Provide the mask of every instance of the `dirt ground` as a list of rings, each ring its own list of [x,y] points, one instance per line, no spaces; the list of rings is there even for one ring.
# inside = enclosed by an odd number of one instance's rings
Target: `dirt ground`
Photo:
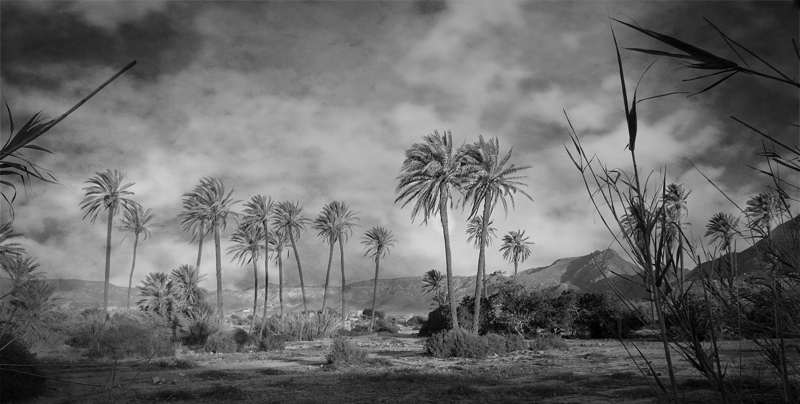
[[[368,350],[371,359],[368,364],[345,368],[331,368],[324,359],[332,340],[288,343],[284,351],[228,354],[205,354],[183,349],[177,355],[178,362],[194,364],[192,368],[175,368],[175,361],[160,360],[123,362],[49,359],[42,369],[49,379],[46,394],[33,402],[41,403],[253,402],[258,403],[427,403],[452,402],[475,403],[659,403],[652,377],[644,377],[637,367],[646,363],[638,357],[634,362],[621,343],[613,340],[567,340],[569,350],[527,351],[480,360],[468,359],[438,359],[425,356],[423,350],[426,339],[410,334],[380,334],[351,338],[355,344]],[[674,367],[685,401],[691,403],[713,403],[718,401],[708,384],[687,362],[678,358]],[[733,341],[722,345],[722,360],[734,375],[740,365],[750,373],[765,373],[752,358],[758,353]],[[629,349],[635,344],[651,362],[663,381],[668,382],[661,346],[657,341],[632,341],[627,344]]]

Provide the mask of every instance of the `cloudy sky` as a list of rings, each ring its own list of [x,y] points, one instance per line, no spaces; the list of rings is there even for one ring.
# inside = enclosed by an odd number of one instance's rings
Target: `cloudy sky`
[[[726,57],[738,60],[703,18],[707,18],[739,42],[753,48],[793,78],[799,74],[790,39],[798,37],[798,17],[790,2],[401,1],[237,2],[160,1],[3,2],[0,6],[0,85],[17,125],[39,111],[50,117],[58,116],[133,59],[137,64],[37,142],[55,154],[29,153],[30,157],[53,173],[59,185],[35,182],[15,201],[15,229],[24,234],[23,244],[51,277],[103,280],[105,217],[92,224],[78,208],[87,178],[107,169],[119,169],[134,186],[135,200],[154,211],[164,227],[153,230],[152,238],[140,243],[134,284],[151,271],[168,271],[195,260],[196,246],[178,224],[182,193],[190,191],[202,176],[219,177],[243,201],[258,193],[303,204],[306,215],[313,218],[328,201],[343,200],[359,213],[361,226],[345,248],[351,281],[370,278],[373,267],[359,243],[365,230],[375,225],[392,229],[398,241],[382,265],[383,277],[416,276],[432,268],[445,270],[440,222],[411,221],[411,209],[394,203],[396,180],[407,148],[433,131],[451,130],[456,143],[474,142],[479,136],[498,137],[503,151],[513,148],[512,164],[531,166],[524,181],[533,201],[520,198],[506,217],[500,209],[492,216],[499,235],[522,228],[536,245],[524,268],[547,265],[559,258],[583,255],[609,246],[611,238],[592,208],[580,177],[563,148],[569,141],[565,109],[587,148],[611,167],[629,167],[621,93],[608,15],[716,49]],[[763,166],[757,154],[762,139],[729,119],[732,114],[793,144],[797,144],[798,91],[751,77],[735,77],[710,92],[689,99],[681,95],[640,103],[638,158],[644,172],[654,172],[691,189],[688,221],[699,242],[709,216],[718,211],[735,213],[735,208],[690,166],[693,161],[739,204],[765,188],[766,180],[747,166]],[[711,82],[681,82],[690,75],[663,59],[641,80],[640,97],[675,91],[696,91]],[[455,274],[473,275],[478,252],[465,242],[466,212],[450,212]],[[301,237],[299,247],[307,284],[322,284],[328,251],[311,229]],[[111,283],[125,286],[130,268],[133,237],[114,230]],[[252,285],[252,269],[223,258],[225,287],[236,288]],[[630,88],[654,57],[622,51]],[[662,47],[630,29],[614,25],[621,47]],[[488,271],[514,269],[502,259],[497,240],[488,251]],[[205,248],[202,271],[208,275],[206,286],[213,286],[213,248]],[[285,267],[290,282],[298,279],[292,258]],[[1,135],[8,137],[9,117],[3,108]],[[8,206],[3,204],[3,221],[9,220]]]

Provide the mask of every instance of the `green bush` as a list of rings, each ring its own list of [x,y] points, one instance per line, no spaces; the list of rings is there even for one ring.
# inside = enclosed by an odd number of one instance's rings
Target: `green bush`
[[[491,333],[481,336],[462,329],[435,334],[427,340],[425,350],[428,355],[440,358],[458,357],[483,359],[488,355],[503,355],[507,353],[527,349],[527,344],[524,338],[519,335],[503,335]]]
[[[332,311],[327,311],[321,314],[311,314],[307,315],[300,313],[290,313],[283,316],[274,316],[267,319],[264,329],[260,337],[263,338],[269,335],[278,334],[287,336],[288,341],[309,341],[317,339],[328,338],[334,335],[342,327],[341,318]]]
[[[366,324],[357,324],[353,325],[349,331],[343,328],[341,328],[337,331],[336,335],[347,336],[360,336],[369,335],[373,333],[370,331],[368,323]]]
[[[384,331],[392,333],[400,332],[398,326],[394,324],[390,321],[385,319],[380,319],[376,321],[374,329],[377,332]]]
[[[163,318],[157,315],[143,312],[129,312],[127,313],[119,313],[110,318],[101,332],[97,345],[90,347],[86,354],[92,357],[106,356],[115,359],[121,359],[133,357],[147,358],[153,356],[159,357],[164,356],[174,356],[176,350],[170,341],[171,332]]]
[[[76,318],[72,320],[72,324],[66,327],[66,333],[68,338],[66,344],[78,348],[89,348],[99,352],[99,344],[100,338],[106,326],[106,314],[92,310],[88,310],[83,312]]]
[[[580,333],[588,333],[591,338],[628,338],[633,332],[642,328],[646,324],[641,320],[637,311],[630,309],[620,302],[618,298],[609,292],[606,293],[586,293],[577,298],[578,314],[574,324]]]
[[[506,351],[509,353],[517,351],[523,351],[529,348],[528,344],[525,338],[518,334],[505,334],[504,338],[506,345]],[[488,335],[493,335],[492,333]]]
[[[209,336],[204,344],[204,348],[207,352],[216,353],[232,353],[237,351],[237,344],[233,337],[233,333],[229,331],[221,330]]]
[[[209,336],[220,330],[219,318],[216,314],[216,308],[204,300],[187,312],[185,327],[186,334],[182,342],[187,345],[203,345]]]
[[[504,336],[497,334],[491,333],[484,336],[487,343],[487,352],[491,352],[499,355],[503,355],[510,351],[508,351],[506,338]]]
[[[286,336],[282,335],[273,334],[264,337],[259,340],[259,349],[262,351],[268,351],[281,350],[285,349],[285,345],[287,341]]]
[[[427,320],[426,318],[416,315],[410,318],[410,319],[406,321],[406,326],[408,326],[418,330]]]
[[[235,328],[232,332],[232,337],[237,346],[237,351],[243,351],[245,345],[250,341],[250,337],[248,333],[243,329],[239,328]]]
[[[539,334],[527,342],[529,349],[536,351],[543,351],[552,349],[565,350],[569,350],[568,344],[556,334],[548,333],[543,334]]]
[[[479,326],[479,334],[483,335],[494,330],[493,325],[496,321],[495,316],[495,310],[490,299],[483,297],[481,299],[481,306]],[[460,326],[468,330],[472,330],[473,325],[475,300],[473,296],[467,295],[462,300],[457,309],[458,320]]]
[[[334,336],[331,351],[326,356],[328,364],[335,365],[350,365],[364,363],[367,359],[367,351],[352,344],[350,340],[341,336]]]
[[[450,307],[447,305],[442,305],[430,312],[427,320],[420,329],[418,335],[425,337],[430,337],[435,334],[452,329],[452,322],[450,316]]]
[[[364,314],[362,314],[364,318],[371,318],[372,316],[372,309],[365,309],[361,312]],[[378,319],[384,319],[385,317],[385,313],[381,311],[377,310],[375,312],[375,318]]]
[[[8,402],[31,399],[39,395],[44,391],[46,379],[42,377],[35,365],[35,357],[25,345],[10,334],[1,334],[0,339],[0,383],[0,402]]]

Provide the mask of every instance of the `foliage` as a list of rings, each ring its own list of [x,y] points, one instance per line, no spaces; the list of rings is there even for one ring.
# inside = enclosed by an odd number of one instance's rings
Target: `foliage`
[[[445,276],[437,270],[432,269],[423,274],[423,288],[422,288],[426,295],[431,293],[433,296],[433,303],[437,306],[445,305],[447,301],[445,289],[446,284],[445,281]]]
[[[492,320],[491,329],[496,332],[509,333],[516,333],[524,336],[536,334],[538,329],[548,329],[552,322],[558,322],[562,320],[550,317],[553,312],[551,300],[545,293],[539,290],[526,288],[523,284],[510,280],[498,285],[498,291],[491,298],[492,304],[496,311]]]
[[[271,335],[282,335],[286,337],[287,341],[310,341],[324,338],[328,338],[337,333],[342,326],[341,320],[336,312],[327,311],[316,315],[306,315],[302,313],[290,313],[283,316],[274,316],[267,318],[263,330],[260,335],[261,338]]]
[[[250,336],[246,330],[239,328],[234,328],[232,331],[232,337],[237,346],[237,351],[243,351],[244,347],[250,340]]]
[[[220,323],[216,313],[215,307],[202,299],[199,304],[192,307],[188,313],[187,311],[185,328],[186,334],[183,341],[186,345],[201,345],[205,343],[208,337],[216,332],[220,330]]]
[[[162,272],[151,272],[145,279],[139,288],[140,292],[140,298],[137,302],[137,307],[143,311],[156,313],[161,316],[168,317],[174,312],[174,295],[172,286],[172,282],[166,274]]]
[[[529,245],[535,243],[528,241],[529,237],[524,237],[525,231],[523,230],[518,230],[516,231],[511,231],[503,237],[500,250],[503,254],[504,259],[514,264],[515,270],[514,276],[517,275],[518,264],[527,260],[531,254]]]
[[[265,351],[284,350],[288,338],[284,335],[271,334],[263,337],[259,339],[258,346],[260,350]]]
[[[284,201],[277,204],[275,216],[273,220],[273,224],[277,235],[283,234],[287,235],[293,251],[298,269],[300,280],[301,290],[303,301],[303,311],[308,312],[302,268],[296,244],[296,239],[300,237],[300,230],[305,231],[305,226],[311,221],[302,215],[302,211],[303,207],[298,202],[290,201]]]
[[[374,330],[377,332],[385,331],[391,333],[398,333],[400,328],[396,325],[396,321],[392,318],[393,319],[380,319],[376,322]]]
[[[87,348],[86,355],[92,357],[100,357],[105,356],[117,359],[134,357],[147,358],[152,355],[159,356],[174,356],[174,348],[170,342],[170,329],[160,316],[139,312],[117,313],[113,316],[106,319],[104,314],[95,310],[85,312],[76,319],[77,323],[68,330],[69,339],[68,344],[80,348]]]
[[[421,316],[415,315],[406,321],[406,326],[415,327],[421,327],[427,320],[428,319]]]
[[[207,291],[198,285],[206,278],[204,274],[200,274],[199,269],[191,265],[184,264],[171,272],[169,279],[172,283],[172,296],[174,301],[175,311],[187,316],[196,311],[196,309],[207,310],[208,304],[206,300]]]
[[[215,353],[233,353],[237,351],[238,347],[236,340],[234,338],[233,332],[228,330],[219,330],[208,337],[204,345],[204,349],[208,352]]]
[[[626,338],[645,325],[641,319],[641,314],[636,310],[632,310],[625,306],[617,297],[610,293],[585,293],[578,298],[578,314],[575,325],[580,333],[588,333],[591,338]]]
[[[530,349],[536,351],[541,351],[553,349],[564,350],[569,350],[569,346],[567,344],[562,338],[555,334],[549,333],[545,333],[541,334],[538,334],[526,343]]]
[[[358,364],[366,362],[367,358],[367,351],[354,345],[349,339],[338,335],[333,338],[333,342],[331,347],[331,351],[326,354],[326,359],[328,364],[337,366],[346,365],[344,366]]]
[[[367,308],[362,310],[362,317],[368,319],[373,317],[372,314],[373,312],[371,308]],[[375,310],[375,316],[373,316],[377,319],[383,319],[386,317],[384,312],[383,312],[379,310]]]
[[[425,346],[425,350],[428,355],[440,358],[460,357],[465,358],[475,358],[479,359],[484,358],[488,355],[501,355],[518,350],[527,349],[527,345],[522,337],[518,335],[500,335],[491,333],[481,336],[475,334],[463,329],[457,329],[435,334],[428,339]]]
[[[451,330],[453,327],[450,316],[451,310],[448,304],[438,307],[429,313],[427,321],[421,327],[418,334],[419,336],[428,337],[443,331]]]
[[[483,335],[490,331],[495,329],[496,317],[496,311],[490,299],[483,297],[481,299],[480,321],[478,322],[479,326],[477,333]],[[462,300],[457,310],[459,320],[459,324],[462,324],[464,329],[472,331],[472,327],[474,323],[474,297],[470,295],[465,295]]]
[[[46,379],[42,378],[41,373],[36,366],[35,355],[20,341],[13,334],[0,334],[0,381],[0,402],[8,402],[31,399],[39,395],[44,391]]]
[[[468,236],[467,243],[472,243],[475,248],[478,250],[480,241],[484,238],[482,234],[483,230],[483,216],[473,216],[467,223],[466,233]],[[496,235],[497,228],[491,227],[494,221],[490,221],[487,225],[487,235],[485,238],[485,247],[491,244]]]

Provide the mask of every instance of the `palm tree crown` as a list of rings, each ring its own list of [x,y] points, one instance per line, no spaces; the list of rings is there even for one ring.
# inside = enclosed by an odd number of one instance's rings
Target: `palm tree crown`
[[[149,273],[139,288],[141,300],[137,301],[137,305],[141,310],[154,312],[165,317],[172,314],[174,301],[172,289],[172,283],[164,272]]]
[[[511,231],[502,238],[503,243],[500,249],[503,254],[503,258],[515,265],[515,277],[517,273],[517,265],[527,260],[531,254],[530,245],[535,243],[528,241],[529,237],[525,237],[525,230],[518,230],[516,231]]]
[[[151,208],[146,210],[140,205],[136,203],[131,209],[127,209],[124,214],[121,225],[117,227],[118,230],[130,232],[137,235],[142,234],[143,236],[143,240],[148,238],[151,234],[149,229],[152,227],[162,227],[161,223],[149,223],[156,217]]]
[[[233,255],[232,260],[237,260],[241,264],[249,263],[258,260],[266,251],[263,243],[264,239],[264,234],[263,229],[259,226],[255,226],[242,223],[238,228],[231,236],[231,240],[234,244],[227,249],[228,253]]]
[[[482,236],[483,228],[483,217],[476,215],[468,221],[467,226],[466,233],[468,236],[467,241],[468,243],[472,242],[475,248],[479,248],[480,240],[484,239]],[[485,239],[485,247],[491,245],[492,241],[496,236],[496,228],[492,227],[493,221],[489,221],[487,228],[487,236]]]
[[[323,312],[326,307],[327,295],[330,277],[330,272],[333,256],[334,246],[337,241],[340,241],[340,246],[343,252],[342,242],[344,242],[352,232],[352,228],[358,219],[344,202],[334,201],[324,206],[322,210],[313,223],[313,228],[319,231],[318,235],[322,242],[327,242],[329,245],[329,255],[325,281],[322,309]],[[342,255],[342,271],[344,271]],[[344,298],[344,289],[342,295]]]
[[[747,201],[747,205],[745,212],[748,219],[748,227],[759,233],[762,236],[768,236],[776,220],[780,220],[779,219],[783,210],[783,202],[779,196],[771,193],[762,193],[753,197]]]
[[[375,259],[384,257],[390,252],[390,247],[393,247],[395,240],[392,232],[382,227],[373,227],[365,233],[365,235],[362,240],[362,244],[366,247],[365,256]]]
[[[123,176],[119,171],[115,170],[113,172],[109,169],[104,173],[98,173],[86,182],[91,185],[84,188],[85,192],[85,198],[80,204],[80,208],[86,211],[83,219],[90,217],[93,224],[101,210],[110,210],[110,217],[115,216],[119,211],[120,206],[127,209],[134,206],[135,202],[125,197],[134,194],[126,189],[134,185],[134,183],[122,184]]]
[[[169,278],[172,283],[172,290],[177,308],[186,315],[195,307],[205,300],[207,292],[198,285],[204,280],[205,275],[201,275],[198,269],[191,265],[184,264],[171,272]]]
[[[710,238],[710,243],[718,243],[721,249],[726,250],[730,247],[733,239],[739,232],[738,226],[739,222],[739,219],[733,215],[720,212],[713,215],[707,225],[707,229],[705,236]]]
[[[469,176],[466,185],[465,201],[472,201],[472,206],[470,218],[476,216],[483,202],[488,200],[492,211],[497,202],[501,202],[505,212],[508,212],[507,196],[514,208],[514,195],[518,192],[532,201],[532,197],[520,188],[528,185],[518,180],[525,178],[527,176],[516,176],[518,172],[528,169],[530,166],[518,167],[512,164],[506,168],[506,164],[512,156],[513,148],[501,159],[499,141],[496,137],[487,141],[481,135],[478,142],[468,148],[469,163],[467,166],[469,170]]]
[[[21,247],[19,243],[11,242],[8,240],[22,236],[20,234],[14,233],[13,227],[11,222],[0,225],[0,267],[11,260],[21,257],[25,250]]]

